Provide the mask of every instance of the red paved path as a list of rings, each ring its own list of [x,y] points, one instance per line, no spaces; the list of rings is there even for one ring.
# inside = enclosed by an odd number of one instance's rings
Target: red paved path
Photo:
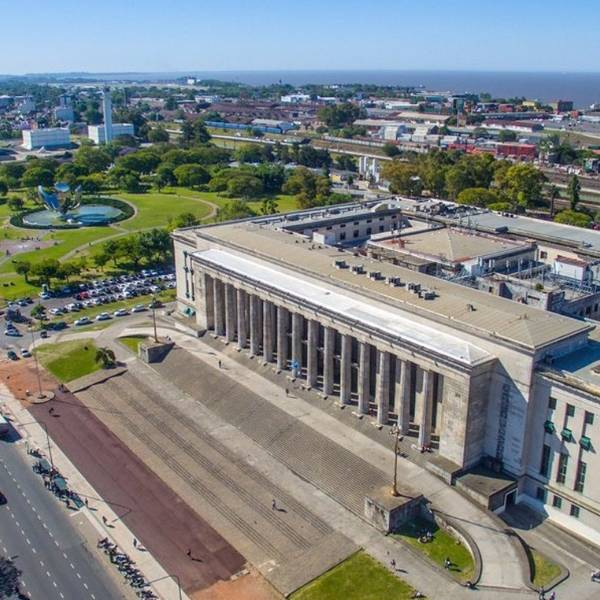
[[[226,580],[245,566],[245,559],[209,525],[201,518],[100,421],[101,411],[92,412],[70,393],[57,392],[57,398],[53,402],[28,407],[37,419],[46,422],[51,437],[140,541],[156,558],[168,573],[178,575],[187,594],[205,588],[222,579]],[[192,556],[201,561],[193,561],[185,554],[192,549]],[[92,502],[101,514],[103,504]],[[53,405],[56,416],[49,416],[48,410]]]

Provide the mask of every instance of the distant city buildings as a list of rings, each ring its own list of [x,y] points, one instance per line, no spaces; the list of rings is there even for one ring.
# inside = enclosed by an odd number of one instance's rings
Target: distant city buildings
[[[71,144],[69,128],[45,128],[43,129],[30,129],[22,131],[23,146],[28,150],[43,148],[67,147]]]

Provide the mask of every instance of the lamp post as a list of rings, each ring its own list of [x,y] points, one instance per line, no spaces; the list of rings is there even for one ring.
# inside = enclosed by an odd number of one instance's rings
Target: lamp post
[[[157,330],[156,321],[156,317],[155,313],[156,309],[156,297],[157,296],[153,295],[152,306],[153,329],[154,335],[154,339],[155,343],[158,343]]]
[[[178,586],[178,590],[179,600],[182,600],[182,598],[181,583],[179,577],[176,575],[166,575],[164,576],[148,582],[148,584],[156,583],[157,582],[166,579],[171,578],[175,580]]]
[[[40,425],[44,429],[46,436],[48,449],[48,453],[51,466],[54,471],[54,465],[52,456],[51,445],[49,437],[48,430],[46,424],[42,421],[30,421],[32,422],[20,423],[23,427],[27,425],[36,424]]]
[[[38,385],[38,398],[43,398],[44,396],[42,392],[41,379],[38,360],[37,355],[35,351],[35,340],[33,327],[29,325],[29,330],[31,334],[33,355]]]
[[[397,478],[398,456],[398,452],[399,444],[401,437],[401,432],[400,428],[396,424],[391,428],[390,434],[395,436],[394,451],[394,463],[393,484],[391,492],[392,496],[397,497],[400,495],[397,488]]]

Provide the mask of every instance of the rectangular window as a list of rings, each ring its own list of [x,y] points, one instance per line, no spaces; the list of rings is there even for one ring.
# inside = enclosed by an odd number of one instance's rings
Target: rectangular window
[[[570,511],[570,515],[576,518],[579,518],[580,514],[580,509],[579,507],[575,505],[571,505]]]
[[[580,492],[584,491],[585,480],[587,468],[587,464],[583,461],[579,461],[578,464],[576,478],[575,487],[575,491]]]
[[[366,235],[370,236],[372,232],[372,230],[370,227],[366,229]]]
[[[553,498],[553,507],[560,509],[562,506],[562,498],[559,498],[561,497],[555,495]]]
[[[548,253],[545,251],[540,251],[540,259],[546,259],[548,257]]]
[[[340,228],[345,228],[346,226],[346,224],[340,224]]]
[[[536,498],[541,501],[545,503],[546,501],[546,491],[545,489],[541,487],[537,487],[536,492]]]
[[[540,472],[543,476],[548,477],[549,473],[550,460],[551,454],[551,449],[549,445],[544,444],[540,469]]]
[[[551,410],[555,410],[557,405],[557,403],[556,398],[550,397],[549,396],[548,404],[548,408]]]
[[[379,227],[379,231],[382,232],[384,231],[384,226],[382,225],[380,226]]]
[[[585,424],[589,425],[593,425],[594,421],[594,413],[593,413],[586,411],[585,414]]]
[[[560,454],[559,460],[557,477],[556,479],[557,483],[565,484],[566,479],[569,455],[562,453],[564,454]]]
[[[575,408],[573,405],[567,404],[566,411],[567,416],[569,417],[573,417],[575,414]]]
[[[343,231],[340,235],[340,240],[342,241],[346,239],[346,233],[344,232]]]
[[[358,238],[359,234],[359,231],[358,230],[354,230],[353,235],[354,238]]]

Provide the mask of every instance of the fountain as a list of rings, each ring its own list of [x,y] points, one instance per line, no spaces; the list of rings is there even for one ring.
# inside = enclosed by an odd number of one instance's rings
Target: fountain
[[[46,228],[66,226],[72,227],[105,225],[123,217],[124,213],[121,209],[107,204],[95,203],[82,203],[81,198],[82,193],[81,186],[77,186],[73,191],[68,183],[55,183],[54,191],[46,191],[42,185],[38,186],[38,195],[45,209],[24,214],[22,220],[24,225],[32,227]]]

